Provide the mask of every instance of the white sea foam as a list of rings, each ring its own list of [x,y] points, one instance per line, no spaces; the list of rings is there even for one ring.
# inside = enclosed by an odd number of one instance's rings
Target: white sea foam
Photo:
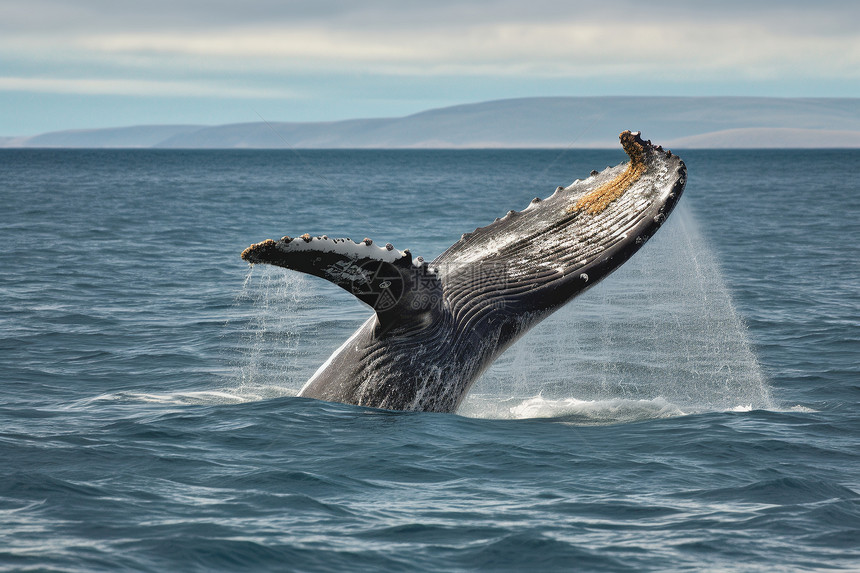
[[[297,389],[280,386],[266,386],[261,385],[254,387],[245,387],[238,389],[227,388],[216,390],[161,392],[129,392],[125,391],[101,394],[93,397],[78,400],[68,406],[72,409],[85,408],[101,402],[118,403],[148,403],[174,405],[203,405],[236,404],[296,395]]]
[[[819,411],[806,406],[800,405],[795,405],[790,407],[784,411],[803,413],[814,413]]]
[[[573,398],[569,398],[558,400],[550,400],[537,396],[526,400],[510,409],[514,418],[553,418],[575,416],[600,422],[606,421],[611,422],[625,420],[632,420],[681,416],[685,414],[681,409],[660,397],[650,400],[641,399],[637,400],[624,399],[604,400],[580,400]]]
[[[549,399],[539,395],[526,398],[510,398],[499,401],[496,395],[475,395],[460,413],[472,417],[508,419],[554,418],[586,425],[595,424],[610,424],[682,416],[688,413],[659,396],[653,400],[641,399],[582,400],[574,398]]]

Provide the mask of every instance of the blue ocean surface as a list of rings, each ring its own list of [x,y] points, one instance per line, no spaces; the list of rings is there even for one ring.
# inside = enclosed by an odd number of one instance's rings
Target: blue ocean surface
[[[306,233],[388,242],[431,260],[466,232],[625,157],[620,150],[314,151],[6,150],[0,154],[0,571],[344,571],[546,571],[859,570],[860,545],[860,150],[679,151],[689,169],[688,189],[668,223],[627,265],[531,331],[482,376],[457,414],[391,412],[294,397],[304,382],[371,312],[358,301],[323,280],[242,262],[238,254],[254,241]]]

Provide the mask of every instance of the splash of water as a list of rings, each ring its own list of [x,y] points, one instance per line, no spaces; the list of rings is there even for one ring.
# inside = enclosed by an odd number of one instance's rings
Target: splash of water
[[[241,294],[236,298],[236,305],[248,309],[241,328],[239,351],[240,359],[234,366],[239,383],[231,392],[248,400],[256,400],[275,397],[296,395],[305,381],[305,369],[301,368],[302,359],[308,353],[303,348],[301,332],[307,329],[309,318],[304,311],[316,307],[314,290],[307,285],[308,279],[298,273],[285,273],[280,270],[254,266],[249,269]]]
[[[750,344],[744,324],[736,311],[718,263],[699,231],[698,224],[687,206],[682,204],[661,232],[618,272],[532,330],[493,365],[475,385],[458,413],[478,417],[572,417],[596,423],[627,421],[638,416],[642,419],[697,412],[742,409],[774,408],[772,397]]]

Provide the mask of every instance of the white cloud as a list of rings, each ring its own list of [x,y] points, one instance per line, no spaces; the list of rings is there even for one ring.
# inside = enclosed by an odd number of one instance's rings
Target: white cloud
[[[125,79],[22,77],[0,77],[0,91],[16,91],[54,93],[150,96],[226,97],[247,98],[294,98],[297,94],[284,90],[275,90],[267,88],[259,89],[227,86],[197,82],[187,82]]]
[[[504,23],[464,26],[378,31],[320,28],[265,28],[194,33],[122,34],[97,35],[75,40],[76,47],[104,57],[127,55],[208,58],[225,66],[253,66],[283,70],[354,70],[358,63],[362,71],[395,74],[458,74],[587,75],[668,73],[674,71],[700,77],[714,73],[829,76],[857,77],[860,69],[860,37],[824,37],[789,33],[755,24],[717,24],[681,27],[648,22],[630,27],[611,24],[562,22],[558,23]]]
[[[248,99],[271,116],[299,121],[365,116],[387,116],[469,101],[545,95],[696,95],[856,96],[860,91],[860,3],[843,0],[722,0],[718,2],[615,0],[432,0],[149,0],[140,3],[105,0],[0,0],[0,109],[15,109],[15,114],[0,114],[0,128],[12,134],[81,126],[83,119],[101,125],[140,123],[218,123],[247,120]]]
[[[620,82],[663,81],[677,85],[694,82],[789,81],[797,83],[819,79],[856,82],[860,77],[860,35],[848,22],[860,9],[847,7],[841,17],[831,0],[822,0],[830,8],[787,0],[768,3],[726,0],[727,4],[703,6],[678,0],[667,0],[658,6],[629,1],[600,3],[542,0],[475,3],[441,0],[430,5],[424,2],[313,0],[286,2],[259,0],[237,3],[224,0],[153,0],[154,4],[125,6],[120,10],[109,0],[83,0],[72,7],[58,0],[29,0],[45,12],[17,0],[0,4],[0,58],[15,65],[0,82],[0,91],[232,97],[291,97],[291,90],[280,87],[299,75],[347,79],[357,74],[413,77],[460,76],[536,79],[610,78]],[[240,77],[254,80],[239,86]]]

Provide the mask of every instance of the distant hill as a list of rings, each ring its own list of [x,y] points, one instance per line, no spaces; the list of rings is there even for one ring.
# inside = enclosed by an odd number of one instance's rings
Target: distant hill
[[[206,127],[197,125],[168,126],[156,125],[154,126],[140,126],[100,129],[59,131],[26,138],[15,138],[13,142],[14,146],[27,147],[43,147],[60,148],[64,147],[81,148],[146,148],[155,147],[165,140],[179,135],[192,133]]]
[[[719,149],[724,148],[860,148],[860,131],[781,128],[738,128],[679,138],[667,144],[671,146],[690,149],[701,148]]]
[[[404,117],[302,123],[260,122],[214,126],[146,126],[55,132],[29,137],[0,139],[0,147],[171,148],[604,148],[617,146],[617,134],[626,129],[641,130],[646,137],[665,146],[680,148],[799,148],[860,147],[860,98],[645,97],[551,97],[509,99],[435,109]]]

